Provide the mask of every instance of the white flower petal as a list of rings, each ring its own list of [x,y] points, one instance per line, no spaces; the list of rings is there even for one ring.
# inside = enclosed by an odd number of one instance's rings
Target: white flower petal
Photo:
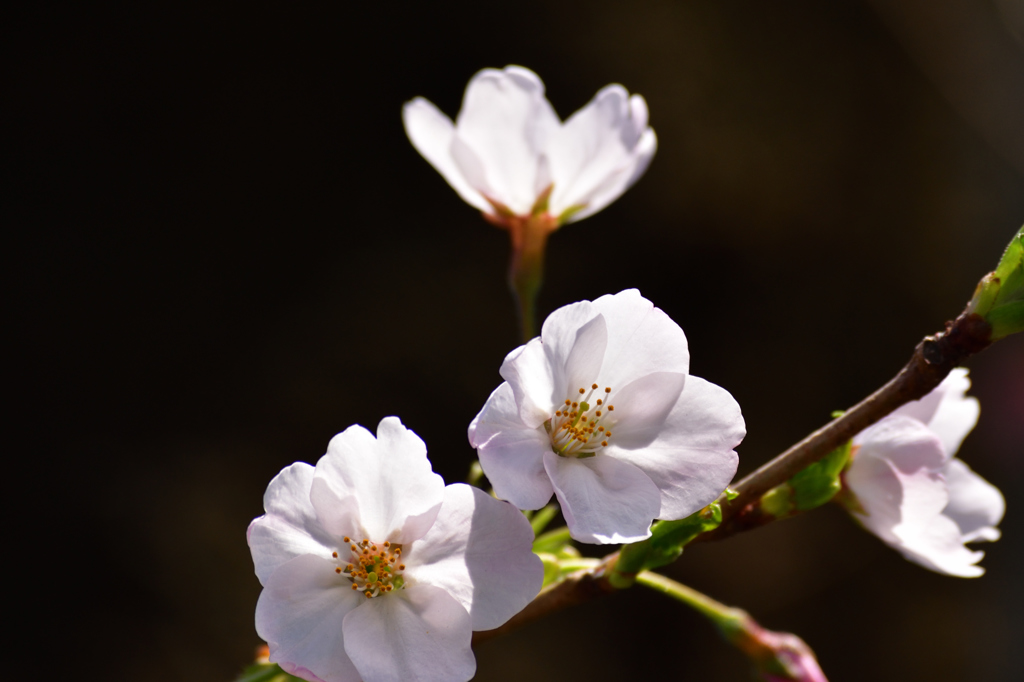
[[[492,210],[487,201],[467,180],[463,172],[452,156],[452,144],[455,137],[455,129],[451,120],[426,99],[417,97],[403,105],[403,123],[408,136],[414,147],[442,176],[464,201],[481,210],[488,211]]]
[[[312,486],[311,499],[323,527],[336,535],[362,535],[376,542],[406,543],[422,537],[434,521],[443,498],[444,483],[442,478],[432,472],[423,442],[416,434],[404,427],[396,417],[387,417],[380,422],[376,438],[362,427],[353,426],[332,438],[326,455],[318,461]]]
[[[474,419],[469,428],[470,444],[477,449],[480,462],[498,498],[511,501],[518,509],[538,509],[544,506],[554,493],[543,464],[543,454],[551,449],[550,441],[542,429],[526,427],[519,418],[519,412],[510,384],[504,381],[492,394],[481,411]]]
[[[907,559],[931,570],[959,577],[978,577],[984,573],[984,569],[976,565],[984,556],[984,552],[971,550],[965,547],[956,524],[947,517],[939,515],[932,518],[927,525],[916,527],[897,527],[895,531],[900,541],[898,548]]]
[[[653,129],[648,129],[643,134],[632,154],[631,165],[623,169],[620,173],[609,176],[605,182],[594,189],[590,195],[586,208],[572,215],[567,222],[575,222],[594,214],[613,202],[639,180],[645,172],[657,150],[657,139]]]
[[[479,158],[485,171],[487,184],[494,194],[491,198],[501,201],[518,214],[528,214],[537,197],[536,184],[540,156],[550,135],[559,131],[560,124],[554,110],[544,96],[544,86],[535,73],[521,67],[510,66],[503,70],[485,69],[475,75],[467,87],[462,106],[456,121],[456,136]]]
[[[618,405],[615,411],[608,413],[608,418],[612,420],[614,432],[614,442],[622,448],[635,449],[648,445],[656,439],[664,429],[666,420],[683,392],[686,375],[672,372],[655,372],[634,380],[613,394],[613,398],[608,404]]]
[[[355,664],[365,682],[464,682],[472,677],[476,669],[476,663],[470,645],[472,633],[470,616],[457,600],[442,589],[429,585],[422,584],[407,587],[382,597],[371,599],[347,615],[343,626],[345,651]]]
[[[957,525],[941,514],[949,499],[944,479],[941,474],[924,469],[908,473],[902,472],[889,461],[875,459],[873,465],[876,478],[874,487],[868,488],[850,486],[867,515],[856,515],[863,524],[903,554],[908,559],[932,570],[963,577],[973,577],[981,574],[983,569],[973,566],[983,555],[964,548]],[[884,480],[882,467],[889,467],[890,479]],[[852,466],[849,474],[855,473]]]
[[[591,102],[567,120],[558,135],[552,136],[547,148],[550,159],[554,189],[551,199],[551,210],[556,216],[571,206],[585,205],[578,218],[593,214],[622,194],[642,173],[654,152],[654,135],[647,127],[647,109],[644,100],[638,96],[631,98],[621,85],[609,85],[598,92]]]
[[[257,604],[256,615],[256,631],[269,644],[271,661],[279,663],[286,671],[311,680],[309,673],[326,682],[358,682],[360,676],[343,648],[343,623],[346,615],[365,601],[360,594],[352,591],[347,581],[336,575],[333,562],[311,555],[302,555],[277,568],[267,581]]]
[[[948,456],[953,458],[963,440],[976,424],[981,409],[976,398],[966,396],[966,392],[970,387],[967,368],[954,368],[938,387],[919,400],[908,403],[897,409],[893,414],[911,417],[927,425],[942,441]]]
[[[480,490],[463,484],[453,484],[445,488],[445,500],[436,521],[426,536],[412,545],[408,554],[405,576],[409,584],[425,583],[442,588],[458,600],[471,616],[473,631],[497,628],[525,607],[540,590],[543,580],[543,565],[532,551],[533,531],[525,517],[512,505],[496,500]]]
[[[570,393],[574,390],[580,388],[588,390],[592,382],[599,376],[608,342],[608,331],[606,322],[603,316],[598,315],[579,328],[572,348],[566,361],[561,385],[565,387]]]
[[[592,304],[594,310],[604,316],[609,331],[607,347],[601,373],[600,383],[611,386],[615,392],[634,379],[656,372],[673,372],[688,374],[689,358],[687,341],[682,329],[666,314],[646,299],[635,289],[629,289],[614,295],[605,295],[595,300]]]
[[[638,449],[625,449],[629,442],[628,432],[617,429],[613,441],[605,451],[608,455],[635,465],[650,477],[661,493],[661,508],[657,518],[671,520],[684,518],[713,501],[732,481],[738,465],[738,457],[734,449],[745,437],[745,427],[739,405],[728,391],[701,378],[689,376],[681,394],[654,441]]]
[[[947,386],[943,398],[939,404],[931,421],[927,423],[929,427],[941,440],[948,456],[954,457],[963,441],[977,423],[980,413],[980,404],[976,398],[964,396],[970,384],[965,369],[960,376],[955,369],[943,383]]]
[[[964,542],[999,534],[994,526],[1002,515],[1002,497],[997,491],[956,460],[950,461],[941,441],[931,430],[915,418],[902,414],[889,416],[858,436],[860,447],[845,474],[845,483],[861,508],[853,513],[866,527],[903,554],[906,558],[932,570],[959,577],[976,577],[984,572],[977,564],[984,553],[966,549]]]
[[[896,468],[905,473],[910,473],[923,469],[930,471],[941,471],[945,466],[949,458],[937,436],[918,420],[902,415],[891,415],[862,431],[853,441],[860,446],[854,463],[851,468],[856,467],[856,460],[865,457],[874,457],[891,462]]]
[[[534,338],[523,346],[519,347],[507,355],[501,366],[499,373],[508,383],[513,393],[520,421],[528,428],[536,428],[549,418],[554,408],[556,392],[563,389],[556,389],[555,368],[545,360],[547,351],[539,338]]]
[[[545,466],[554,486],[556,496],[573,538],[583,542],[603,544],[636,542],[650,536],[650,525],[660,509],[660,496],[657,488],[648,476],[631,464],[619,461],[612,457],[599,455],[584,459],[561,457],[549,451],[544,457]]]
[[[568,380],[564,371],[571,353],[577,341],[579,331],[599,314],[588,300],[564,306],[552,312],[545,320],[542,326],[541,335],[546,361],[552,369],[555,390],[567,390]]]
[[[539,509],[547,504],[554,492],[551,482],[543,465],[544,454],[551,451],[550,441],[543,432],[534,429],[507,432],[494,438],[478,449],[480,463],[498,498],[509,501],[519,509],[528,510]]]
[[[330,557],[338,541],[321,527],[310,499],[310,488],[315,469],[308,464],[299,462],[286,467],[270,482],[264,497],[265,515],[254,519],[250,525],[247,536],[253,559],[256,573],[261,583],[265,585],[271,573],[280,565],[302,554],[314,554],[326,559]]]
[[[958,459],[953,459],[947,466],[944,472],[949,492],[949,501],[942,514],[954,521],[958,526],[964,542],[970,542],[982,540],[994,541],[1000,538],[1000,531],[996,528],[1005,513],[1005,501],[1000,491],[969,468],[965,463]]]

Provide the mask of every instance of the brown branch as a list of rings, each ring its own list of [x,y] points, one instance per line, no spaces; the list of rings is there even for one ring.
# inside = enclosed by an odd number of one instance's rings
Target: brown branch
[[[762,514],[758,503],[762,495],[820,459],[865,429],[908,402],[922,398],[938,386],[948,374],[970,356],[989,346],[991,328],[985,320],[976,314],[964,312],[953,322],[948,322],[944,331],[924,338],[916,347],[911,359],[894,378],[841,416],[808,436],[731,487],[739,495],[730,501],[723,492],[718,501],[722,505],[723,523],[716,529],[698,537],[696,541],[717,540],[761,525],[773,519]]]
[[[964,312],[954,322],[947,322],[945,331],[925,338],[918,344],[909,362],[892,380],[838,418],[808,436],[731,487],[739,495],[730,501],[724,494],[718,500],[722,507],[723,522],[717,529],[699,536],[695,541],[719,539],[767,523],[772,517],[760,514],[758,501],[764,493],[825,456],[837,447],[907,402],[921,398],[932,390],[958,365],[990,344],[990,325],[978,315]],[[615,591],[606,577],[618,558],[616,552],[606,556],[596,568],[577,572],[546,588],[521,612],[497,629],[473,633],[474,644],[508,632],[552,612],[587,601],[594,597]]]

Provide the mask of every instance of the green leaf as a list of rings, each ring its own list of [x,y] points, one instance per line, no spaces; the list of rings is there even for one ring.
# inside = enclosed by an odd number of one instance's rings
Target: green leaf
[[[840,475],[849,461],[852,443],[848,441],[828,454],[822,459],[799,472],[784,483],[766,492],[760,499],[761,510],[777,519],[786,518],[800,512],[816,508],[830,501],[842,488]]]
[[[991,337],[993,341],[1011,334],[1024,330],[1024,228],[1021,228],[1009,244],[995,270],[983,277],[976,289],[968,310],[981,316],[992,326]]]
[[[793,501],[796,511],[806,511],[827,503],[842,487],[839,476],[849,460],[852,442],[848,441],[828,454],[826,457],[796,474],[788,481],[793,491]]]
[[[1024,331],[1024,301],[1014,301],[993,308],[988,315],[987,319],[992,328],[991,338],[994,340],[999,339],[1014,333]]]
[[[722,523],[721,507],[716,501],[708,506],[684,519],[672,521],[658,521],[652,527],[652,536],[646,540],[624,546],[620,552],[620,556],[608,577],[611,584],[617,588],[627,587],[633,583],[637,574],[643,570],[659,567],[672,562],[680,556],[685,545],[702,533],[712,530]]]

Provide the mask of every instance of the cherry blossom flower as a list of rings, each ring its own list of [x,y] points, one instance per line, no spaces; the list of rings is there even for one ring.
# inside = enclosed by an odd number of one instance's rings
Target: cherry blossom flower
[[[540,590],[543,572],[541,561],[531,551],[533,533],[527,520],[514,508],[462,483],[446,486],[440,476],[432,473],[423,442],[394,416],[380,422],[376,436],[356,425],[335,436],[315,468],[302,462],[289,466],[270,482],[264,501],[266,514],[253,520],[247,533],[257,576],[264,587],[256,608],[256,630],[269,643],[270,659],[290,673],[311,681],[334,682],[433,681],[463,681],[472,678],[476,665],[470,645],[472,631],[496,628],[524,607]]]
[[[726,390],[688,373],[689,357],[686,338],[680,327],[636,290],[569,305],[554,311],[544,322],[541,335],[507,355],[499,373],[506,380],[494,391],[469,428],[469,439],[497,496],[523,509],[539,509],[555,494],[572,536],[582,542],[603,543],[633,542],[649,537],[652,519],[681,519],[705,506],[724,490],[736,472],[738,459],[734,449],[746,433],[739,406]]]
[[[954,457],[963,440],[977,422],[979,411],[978,400],[964,396],[970,385],[966,369],[954,369],[938,387],[922,399],[908,403],[855,437],[853,458],[844,475],[845,493],[841,498],[859,522],[910,560],[934,571],[960,577],[978,577],[985,571],[977,565],[985,553],[968,549],[964,543],[984,540],[995,541],[1001,536],[996,526],[1004,514],[1005,502],[1000,491]]]
[[[631,96],[621,85],[610,85],[600,90],[589,104],[562,123],[544,95],[544,85],[536,74],[520,66],[508,66],[504,70],[484,69],[471,78],[455,123],[428,101],[418,97],[404,104],[403,123],[413,145],[459,194],[462,199],[497,221],[510,215],[523,217],[539,211],[550,214],[558,224],[578,220],[601,210],[628,189],[643,173],[657,149],[654,131],[648,126],[647,103],[638,95]]]

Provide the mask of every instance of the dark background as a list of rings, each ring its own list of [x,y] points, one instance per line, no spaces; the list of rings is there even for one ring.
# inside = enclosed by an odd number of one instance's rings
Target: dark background
[[[454,116],[468,78],[481,67],[520,63],[539,73],[560,116],[569,116],[605,84],[616,81],[647,98],[661,147],[644,179],[610,208],[552,236],[541,311],[635,286],[682,325],[690,341],[693,372],[731,390],[743,408],[749,435],[739,450],[744,474],[877,387],[903,364],[917,340],[957,314],[1024,218],[1024,8],[1019,0],[927,0],[538,2],[513,3],[30,3],[5,21],[3,221],[7,227],[10,396],[8,596],[31,608],[4,612],[19,634],[8,645],[9,662],[33,678],[228,681],[249,660],[258,641],[251,622],[258,591],[243,533],[272,475],[294,460],[316,461],[334,432],[395,414],[426,440],[436,471],[460,481],[472,456],[464,429],[498,381],[497,366],[517,341],[512,305],[503,285],[508,239],[462,202],[407,142],[399,119],[402,102],[421,94]],[[812,644],[831,680],[1011,680],[1020,667],[1024,506],[1024,342],[1013,337],[970,362],[982,419],[960,455],[1006,494],[1009,512],[978,581],[939,576],[909,563],[832,507],[718,544],[694,546],[668,573]],[[747,663],[686,608],[637,588],[566,612],[479,647],[479,680],[747,679]]]

